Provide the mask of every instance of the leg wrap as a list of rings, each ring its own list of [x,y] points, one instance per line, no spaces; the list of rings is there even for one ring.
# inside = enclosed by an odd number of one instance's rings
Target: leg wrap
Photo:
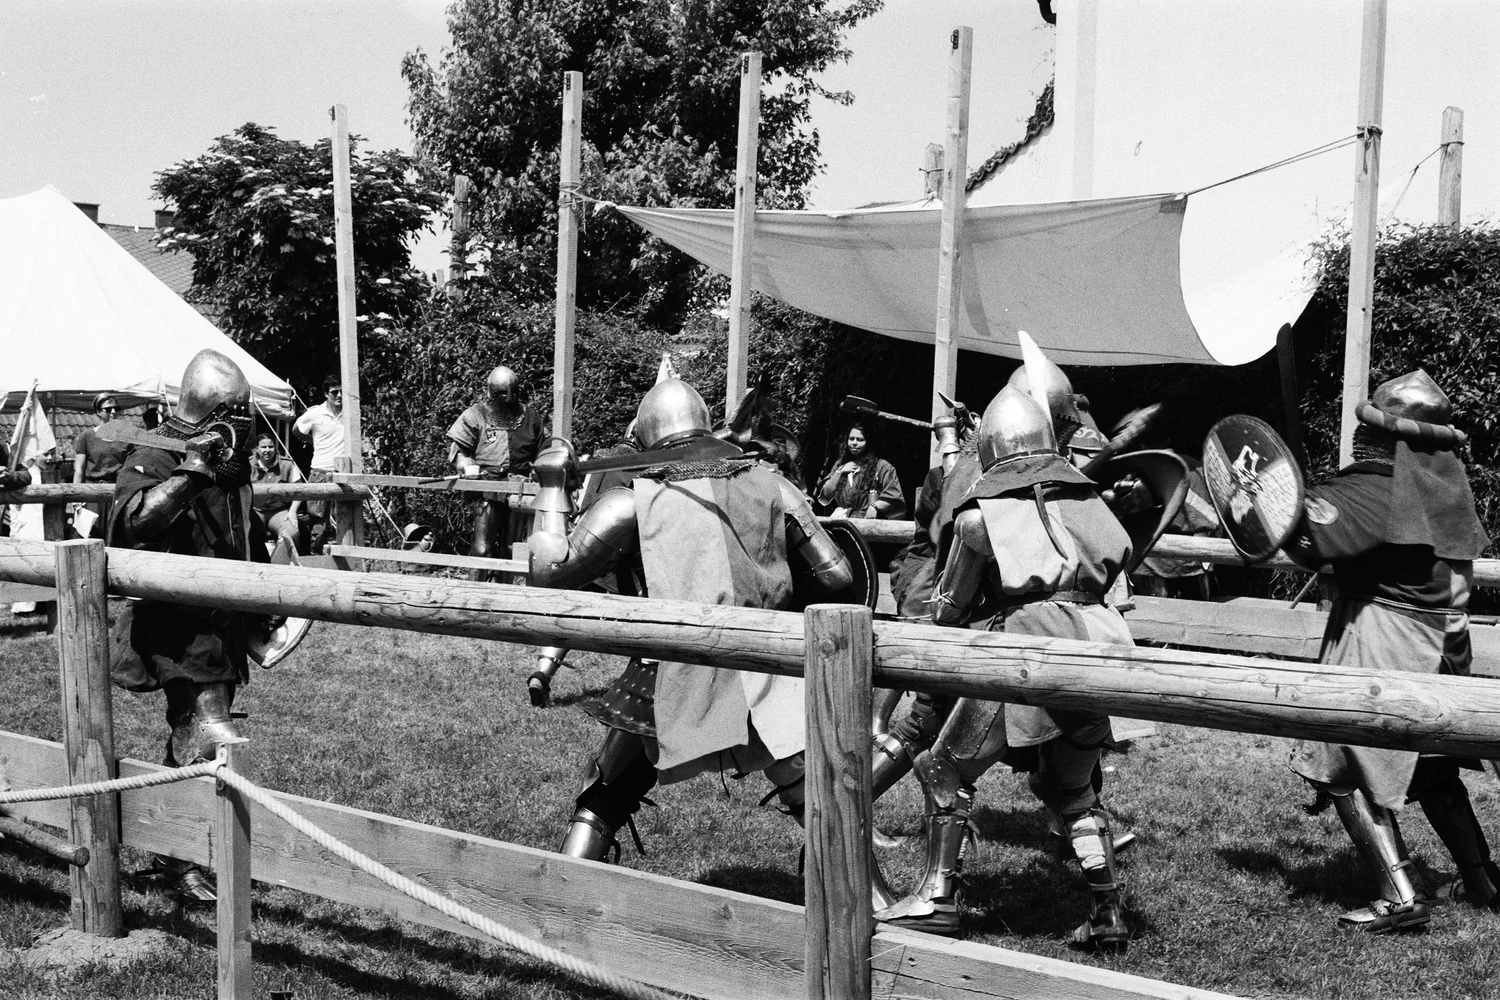
[[[1413,790],[1427,818],[1457,865],[1463,886],[1462,898],[1476,906],[1500,910],[1500,874],[1491,858],[1486,838],[1473,809],[1467,789],[1459,776],[1456,762],[1446,759],[1423,758],[1419,762]]]
[[[1072,851],[1079,861],[1090,887],[1092,898],[1089,919],[1074,932],[1073,942],[1096,947],[1124,947],[1131,938],[1123,901],[1123,888],[1120,884],[1108,814],[1101,809],[1093,808],[1083,812],[1066,815],[1067,835]]]
[[[560,852],[571,856],[603,861],[612,847],[618,850],[615,833],[628,823],[658,779],[657,771],[646,756],[644,744],[639,736],[618,730],[610,730],[598,755],[590,761]]]
[[[1369,906],[1345,913],[1339,920],[1341,926],[1378,933],[1426,924],[1429,919],[1428,907],[1420,898],[1410,874],[1411,863],[1403,848],[1394,814],[1388,809],[1376,805],[1358,788],[1345,793],[1335,793],[1332,797],[1338,815],[1356,848],[1376,878],[1379,895]]]

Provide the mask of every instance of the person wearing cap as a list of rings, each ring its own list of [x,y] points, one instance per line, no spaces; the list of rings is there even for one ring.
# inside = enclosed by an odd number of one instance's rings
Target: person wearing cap
[[[119,408],[117,395],[102,391],[93,398],[93,411],[99,418],[99,424],[82,432],[74,441],[74,483],[115,483],[129,446],[122,443],[103,441],[98,436],[98,428],[108,425],[118,418]],[[80,533],[88,537],[104,537],[110,514],[110,500],[103,500],[82,505],[96,517],[89,531]]]
[[[302,482],[303,476],[291,459],[278,456],[278,442],[271,433],[263,433],[258,436],[250,460],[251,482],[258,487],[265,484]],[[271,538],[286,538],[294,551],[302,553],[302,501],[263,499],[257,496],[253,507],[264,522]]]
[[[1452,406],[1442,389],[1421,369],[1384,383],[1357,410],[1352,462],[1328,482],[1307,488],[1303,519],[1284,551],[1311,569],[1330,562],[1338,587],[1324,634],[1321,662],[1386,671],[1468,675],[1471,657],[1467,612],[1474,562],[1491,542],[1477,514],[1465,467],[1456,452],[1466,436],[1451,424]],[[1338,918],[1342,927],[1373,933],[1417,929],[1429,923],[1432,901],[1409,859],[1395,815],[1407,802],[1416,801],[1457,865],[1459,877],[1449,895],[1472,905],[1500,912],[1500,876],[1460,775],[1460,768],[1479,769],[1479,761],[1398,750],[1301,741],[1291,751],[1291,768],[1318,791],[1317,811],[1331,803],[1376,880],[1378,898]]]
[[[509,367],[497,366],[488,374],[481,397],[459,415],[446,434],[449,441],[449,459],[456,474],[463,478],[522,479],[528,476],[545,437],[541,419],[530,405],[521,401],[519,377]],[[507,537],[509,526],[509,505],[505,497],[493,496],[481,499],[475,504],[473,538],[470,554],[479,557],[499,557],[498,547]]]
[[[342,415],[343,388],[339,376],[333,375],[324,380],[325,401],[304,411],[293,424],[293,434],[312,442],[313,448],[308,477],[310,483],[330,482],[340,463],[350,458]],[[314,553],[319,553],[325,540],[334,529],[328,501],[308,501],[307,509],[314,533],[309,548]]]

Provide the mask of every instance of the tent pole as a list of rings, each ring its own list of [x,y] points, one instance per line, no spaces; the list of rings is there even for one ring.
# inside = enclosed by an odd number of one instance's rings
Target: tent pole
[[[1357,132],[1362,140],[1356,144],[1355,188],[1346,316],[1346,336],[1340,430],[1339,467],[1351,465],[1356,406],[1368,397],[1374,286],[1374,262],[1378,223],[1379,175],[1387,13],[1387,0],[1364,0]]]
[[[740,65],[740,97],[737,151],[737,167],[730,297],[725,405],[726,420],[747,392],[749,341],[752,325],[751,319],[753,250],[755,227],[762,63],[762,53],[751,51],[742,54]]]
[[[1450,106],[1443,111],[1441,135],[1442,152],[1440,161],[1439,198],[1437,221],[1439,225],[1455,227],[1460,224],[1463,140],[1463,109]]]
[[[943,181],[944,145],[936,143],[929,143],[924,152],[923,165],[921,169],[923,176],[923,197],[927,199],[941,198]]]
[[[973,34],[970,27],[957,27],[950,35],[949,83],[941,219],[940,252],[931,412],[935,419],[948,410],[937,393],[955,396],[958,344],[954,329],[962,300],[960,271],[964,233],[970,88]],[[931,441],[930,464],[935,465],[940,461],[937,442]]]
[[[558,210],[558,247],[555,300],[556,304],[553,381],[552,432],[554,437],[571,439],[573,415],[577,268],[580,209],[577,196],[580,184],[581,126],[583,75],[577,71],[564,72],[562,99],[562,132],[560,162]]]

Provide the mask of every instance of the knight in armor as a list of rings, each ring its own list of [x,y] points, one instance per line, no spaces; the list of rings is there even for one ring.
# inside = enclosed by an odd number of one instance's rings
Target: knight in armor
[[[1328,482],[1307,490],[1303,520],[1285,551],[1310,568],[1331,562],[1338,587],[1324,634],[1321,662],[1383,670],[1468,675],[1471,657],[1467,612],[1474,560],[1489,546],[1463,464],[1455,452],[1466,436],[1451,425],[1450,400],[1425,372],[1418,370],[1382,384],[1357,410],[1353,463]],[[1340,916],[1340,926],[1373,933],[1420,928],[1430,921],[1430,900],[1408,856],[1395,813],[1415,799],[1452,857],[1460,873],[1452,895],[1473,905],[1500,912],[1500,876],[1460,775],[1460,768],[1479,768],[1478,761],[1405,751],[1303,741],[1291,754],[1291,768],[1318,789],[1321,804],[1330,799],[1362,858],[1375,876],[1378,895],[1371,903]]]
[[[1103,600],[1128,561],[1132,543],[1088,479],[1060,454],[1050,416],[1026,393],[1007,385],[987,407],[977,435],[978,476],[953,502],[952,537],[931,615],[937,624],[1127,644],[1133,642],[1121,615]],[[1031,772],[1030,786],[1039,799],[1062,818],[1069,846],[1081,864],[1093,897],[1088,919],[1073,935],[1077,943],[1124,948],[1130,935],[1116,864],[1110,817],[1102,808],[1094,781],[1101,748],[1112,738],[1110,718],[1099,712],[1053,710],[960,697],[945,720],[934,744],[918,756],[914,767],[924,790],[928,861],[918,889],[875,916],[908,928],[952,935],[960,930],[959,900],[963,854],[977,779],[998,761]]]
[[[447,432],[450,462],[456,474],[464,478],[507,479],[521,480],[528,476],[544,438],[543,422],[530,404],[521,402],[519,378],[509,367],[497,366],[488,374],[481,399],[463,411]],[[473,540],[469,554],[480,557],[502,557],[501,546],[509,541],[510,508],[506,497],[484,496],[474,504]]]
[[[805,496],[789,482],[731,442],[712,436],[707,406],[692,386],[668,377],[647,392],[638,409],[637,434],[645,451],[662,457],[625,486],[605,490],[569,530],[570,492],[577,471],[571,447],[564,443],[544,450],[534,468],[540,486],[530,544],[532,583],[567,589],[592,580],[638,552],[650,597],[776,610],[792,606],[794,582],[804,593],[832,595],[854,582],[847,558],[818,523]],[[610,727],[602,748],[589,765],[560,851],[575,857],[602,859],[618,848],[616,837],[654,785],[680,781],[706,771],[765,771],[784,810],[800,820],[803,807],[804,704],[802,679],[635,659],[590,713]]]
[[[207,348],[193,357],[182,377],[179,409],[154,433],[181,443],[184,449],[172,450],[132,445],[116,479],[108,541],[111,546],[221,559],[267,561],[262,522],[253,515],[249,462],[253,442],[250,385],[233,359]],[[253,625],[246,614],[150,600],[129,602],[116,623],[112,643],[112,681],[133,692],[165,691],[169,734],[163,757],[167,766],[182,766],[213,757],[218,743],[238,736],[230,711],[238,685],[248,682],[247,657]],[[212,901],[212,884],[200,868],[174,859],[158,858],[170,888],[188,900]]]

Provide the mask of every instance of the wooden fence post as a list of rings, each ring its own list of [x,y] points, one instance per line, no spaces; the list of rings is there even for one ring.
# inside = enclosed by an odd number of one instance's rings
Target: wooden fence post
[[[219,1000],[252,1000],[250,819],[249,802],[242,794],[221,781],[217,787],[216,829],[214,866],[217,878],[217,980]],[[249,778],[248,740],[236,739],[221,743],[228,769]]]
[[[872,711],[873,630],[871,609],[858,605],[822,604],[805,609],[806,743],[806,996],[811,1000],[871,997],[871,944],[874,930],[869,863],[872,829],[871,750],[869,723]]]
[[[70,784],[82,784],[115,778],[107,607],[106,549],[103,540],[78,540],[59,543],[54,549],[59,612],[58,646],[61,677],[65,741]],[[75,929],[112,938],[123,934],[119,866],[119,798],[112,794],[71,799],[71,839],[89,850],[88,864],[70,869],[72,923]]]

